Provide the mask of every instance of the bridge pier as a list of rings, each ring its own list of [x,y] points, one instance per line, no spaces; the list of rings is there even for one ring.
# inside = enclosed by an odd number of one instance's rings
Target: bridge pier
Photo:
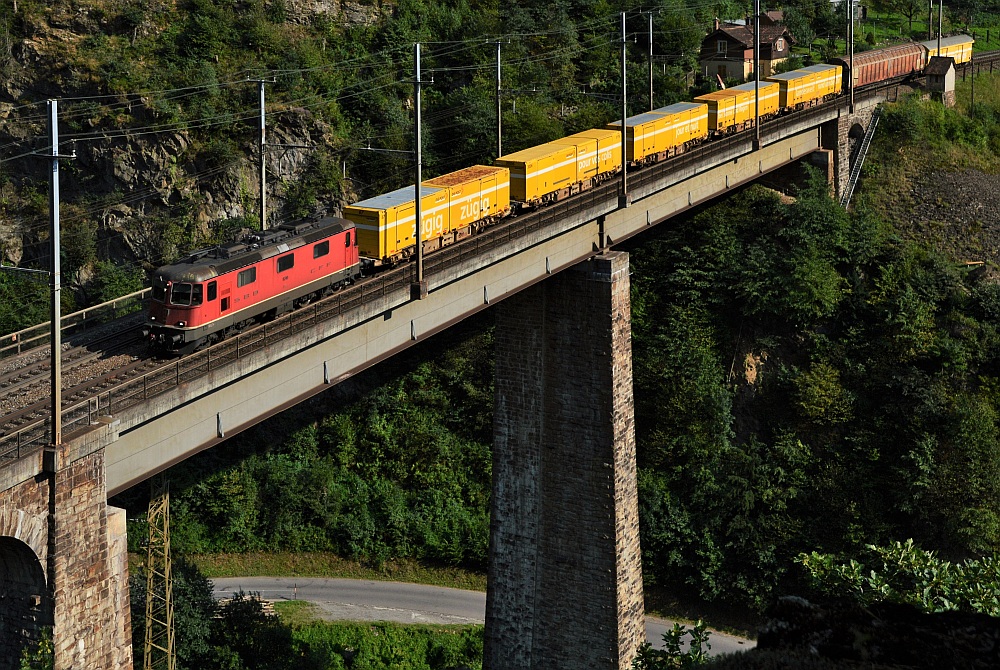
[[[107,506],[104,448],[115,436],[114,424],[103,423],[66,436],[66,442],[47,457],[40,451],[24,456],[0,471],[0,670],[17,669],[22,649],[37,640],[43,628],[52,628],[55,670],[132,668],[130,624],[127,578],[127,551],[124,510]]]
[[[844,194],[848,185],[852,168],[856,159],[855,151],[871,121],[877,105],[885,101],[885,97],[874,97],[856,103],[851,113],[845,108],[837,118],[823,124],[821,131],[822,147],[834,150],[834,180],[836,196],[839,200]]]
[[[645,636],[638,525],[630,327],[628,254],[609,251],[506,299],[498,306],[496,398],[494,426],[493,489],[484,666],[493,670],[566,669],[627,669]]]

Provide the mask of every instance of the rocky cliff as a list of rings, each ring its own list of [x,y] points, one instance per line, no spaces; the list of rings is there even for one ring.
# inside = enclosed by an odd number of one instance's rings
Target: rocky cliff
[[[46,99],[59,98],[61,153],[77,155],[61,163],[62,226],[95,236],[96,253],[84,255],[157,265],[181,248],[223,235],[228,224],[242,225],[259,220],[259,139],[256,84],[244,82],[252,73],[269,71],[266,55],[246,26],[256,27],[275,41],[309,40],[325,50],[323,33],[376,22],[385,10],[381,4],[344,3],[337,0],[287,0],[267,4],[242,3],[224,13],[209,2],[177,3],[92,0],[56,1],[46,4],[22,1],[0,10],[0,207],[0,261],[29,264],[44,257],[48,223],[48,160],[31,154],[49,152]],[[329,166],[338,166],[338,124],[325,107],[276,93],[268,102],[266,163],[269,219],[285,218],[288,190],[308,176],[319,156]],[[342,191],[319,193],[306,204],[315,212],[335,210],[345,196]],[[156,91],[131,88],[144,82],[164,87]],[[230,33],[214,42],[215,33]]]

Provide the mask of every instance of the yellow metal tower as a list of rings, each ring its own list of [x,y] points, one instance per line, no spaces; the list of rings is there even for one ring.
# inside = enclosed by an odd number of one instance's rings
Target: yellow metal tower
[[[174,670],[176,661],[173,614],[169,521],[169,482],[163,474],[151,478],[151,496],[148,511],[148,524],[149,530],[147,564],[147,579],[144,656],[143,670]]]

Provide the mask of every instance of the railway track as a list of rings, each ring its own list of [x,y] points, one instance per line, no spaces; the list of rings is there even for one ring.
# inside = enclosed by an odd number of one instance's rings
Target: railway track
[[[358,282],[324,299],[265,324],[259,325],[210,347],[178,359],[157,359],[145,351],[113,354],[112,347],[120,345],[123,319],[109,323],[113,333],[77,346],[88,353],[64,353],[64,369],[86,369],[97,361],[111,361],[127,355],[110,368],[63,389],[63,432],[97,421],[97,417],[115,414],[305,329],[332,319],[412,283],[414,269],[407,264]],[[49,438],[49,410],[46,347],[27,351],[3,362],[22,361],[20,373],[13,370],[0,376],[0,399],[43,382],[46,396],[8,411],[0,402],[0,459],[16,457],[45,445]],[[589,206],[616,196],[618,182],[610,182],[539,210],[506,220],[483,233],[428,255],[425,264],[425,276],[429,278],[452,267]],[[694,160],[700,160],[725,150],[730,143],[743,140],[751,130],[706,145],[699,151],[691,151],[634,172],[634,185],[654,180]],[[788,123],[842,103],[834,101],[797,114],[795,119],[779,118],[760,125],[763,133],[779,132]],[[977,71],[995,61],[1000,67],[1000,51],[980,54],[976,61]],[[859,96],[880,95],[895,84],[889,83],[859,91]],[[133,330],[144,316],[132,315]],[[34,359],[46,358],[44,363]]]
[[[5,401],[25,395],[30,395],[39,388],[44,388],[47,394],[49,376],[51,368],[50,349],[46,346],[28,352],[17,359],[10,360],[0,375],[0,407],[5,407]],[[84,345],[70,346],[62,350],[62,374],[71,376],[88,368],[100,358],[115,354],[116,350],[133,345],[138,336],[139,326],[129,326],[124,333],[110,333]]]

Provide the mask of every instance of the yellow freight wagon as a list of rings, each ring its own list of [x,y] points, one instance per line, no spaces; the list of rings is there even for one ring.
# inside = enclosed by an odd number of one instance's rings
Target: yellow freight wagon
[[[448,193],[449,203],[448,216],[444,217],[446,222],[441,234],[445,236],[453,232],[459,232],[468,227],[479,228],[474,225],[481,221],[505,215],[510,209],[510,172],[506,167],[485,166],[477,165],[424,181],[424,185],[443,189]],[[460,234],[458,240],[466,235]]]
[[[367,199],[344,208],[344,217],[356,223],[359,254],[364,257],[387,261],[397,260],[411,253],[408,249],[415,246],[415,190],[412,185],[394,191]],[[448,213],[448,192],[444,189],[422,185],[421,192],[422,238],[427,239],[434,235],[436,217],[440,217],[441,227],[444,228],[444,218]]]
[[[510,172],[510,197],[515,200],[528,203],[544,201],[562,189],[570,186],[577,181],[577,149],[575,145],[563,145],[549,143],[502,156],[495,161],[495,165],[508,168]]]
[[[813,74],[815,82],[817,99],[821,99],[827,96],[832,95],[839,94],[842,89],[843,76],[842,67],[838,65],[826,64],[818,64],[801,68],[801,70],[809,72]]]
[[[620,168],[621,160],[621,150],[620,131],[616,131],[604,129],[594,129],[577,133],[554,141],[551,143],[577,146],[577,177],[579,181],[594,180],[600,176],[616,172]]]
[[[828,95],[839,93],[842,87],[842,67],[835,65],[820,64],[801,68],[796,70],[767,77],[767,81],[777,82],[779,86],[779,104],[781,108],[794,108],[813,105]]]
[[[662,150],[657,148],[660,144],[665,144],[663,138],[667,130],[668,119],[662,114],[651,112],[625,118],[625,159],[631,163],[641,162],[648,157],[654,156]],[[607,125],[606,129],[618,132],[620,137],[622,122],[618,120]]]
[[[974,41],[972,37],[964,35],[958,35],[949,37],[942,37],[940,55],[938,52],[937,39],[929,40],[921,43],[927,50],[925,64],[929,62],[930,58],[939,55],[946,57],[952,57],[957,65],[971,61]]]
[[[739,97],[732,89],[725,89],[694,97],[695,102],[704,103],[708,108],[707,127],[710,132],[723,133],[736,127],[739,122],[737,118],[738,113]]]
[[[575,136],[568,136],[553,141],[548,144],[572,147],[575,149],[576,167],[575,165],[576,182],[583,181],[595,177],[597,173],[597,140],[590,138]]]
[[[751,119],[755,118],[754,109],[755,98],[759,95],[760,107],[759,116],[765,117],[775,113],[779,110],[779,86],[776,82],[762,81],[759,82],[759,92],[755,93],[755,82],[752,81],[747,83],[738,85],[730,88],[731,91],[739,91],[747,93],[748,105],[748,117]]]
[[[772,75],[765,80],[774,82],[779,85],[779,104],[781,109],[793,108],[807,103],[813,100],[815,96],[815,82],[812,74],[801,70],[795,70]]]
[[[677,153],[676,149],[690,142],[703,139],[708,136],[708,105],[701,103],[681,102],[654,110],[650,113],[662,116],[666,122],[665,132],[658,136],[657,147],[657,152],[666,152],[670,155]]]

